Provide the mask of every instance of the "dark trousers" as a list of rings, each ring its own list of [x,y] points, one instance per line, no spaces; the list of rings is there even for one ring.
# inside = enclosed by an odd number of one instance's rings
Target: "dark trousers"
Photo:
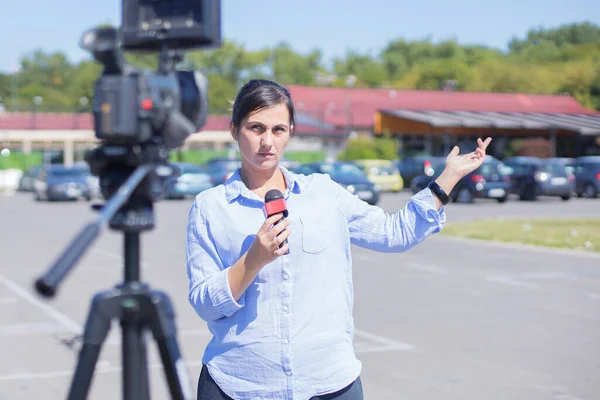
[[[234,400],[222,391],[213,379],[208,371],[207,367],[203,366],[200,376],[198,386],[198,400]],[[337,392],[319,396],[312,397],[311,400],[363,400],[363,394],[362,385],[359,376],[353,383]]]

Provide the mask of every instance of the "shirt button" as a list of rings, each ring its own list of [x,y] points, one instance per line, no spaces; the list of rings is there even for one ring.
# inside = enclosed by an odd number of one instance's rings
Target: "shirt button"
[[[283,276],[284,280],[288,280],[289,279],[289,275],[286,273],[285,272]]]
[[[289,376],[293,375],[292,374],[292,372],[293,371],[290,370],[286,371],[286,374]]]
[[[286,338],[285,340],[284,338],[284,343],[287,344],[291,343],[290,342],[290,340]]]
[[[288,307],[287,306],[283,306],[283,311],[286,312],[288,311]]]

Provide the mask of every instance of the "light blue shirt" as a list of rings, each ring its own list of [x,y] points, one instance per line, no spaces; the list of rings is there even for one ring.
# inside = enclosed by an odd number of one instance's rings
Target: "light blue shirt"
[[[361,363],[355,356],[353,345],[354,334],[351,244],[382,252],[404,252],[430,235],[440,231],[445,221],[444,209],[436,210],[433,195],[429,188],[417,193],[406,206],[393,214],[385,213],[381,208],[367,204],[323,174],[298,175],[281,168],[287,184],[284,196],[291,221],[290,251],[264,267],[237,303],[233,298],[226,273],[249,248],[265,219],[264,200],[249,190],[240,179],[239,170],[224,184],[198,194],[190,211],[187,232],[187,269],[189,280],[189,301],[199,316],[206,321],[213,336],[204,353],[203,362],[218,385],[229,396],[236,399],[304,399],[340,390],[354,381],[361,373]]]

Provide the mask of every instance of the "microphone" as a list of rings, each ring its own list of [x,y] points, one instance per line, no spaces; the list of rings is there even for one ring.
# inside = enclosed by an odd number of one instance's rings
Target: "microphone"
[[[280,213],[283,213],[283,217],[274,224],[275,225],[282,221],[289,215],[285,202],[283,195],[278,189],[273,189],[268,191],[265,195],[265,209],[267,217],[268,218],[273,215]],[[285,241],[280,244],[280,248],[289,241],[287,239],[286,237]],[[289,254],[289,250],[285,253],[285,254]]]

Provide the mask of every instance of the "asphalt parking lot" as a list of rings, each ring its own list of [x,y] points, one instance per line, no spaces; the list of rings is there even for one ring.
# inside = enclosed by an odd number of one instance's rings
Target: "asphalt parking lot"
[[[380,254],[358,248],[353,248],[355,292],[356,352],[363,365],[362,377],[366,399],[599,400],[600,396],[600,254],[485,243],[434,236],[404,254]],[[93,293],[110,288],[122,280],[122,235],[106,229],[70,275],[52,301],[40,298],[32,289],[33,280],[42,273],[81,227],[95,216],[87,203],[35,203],[27,193],[0,197],[1,240],[0,287],[0,400],[64,399],[70,383],[77,356],[77,342],[72,341],[82,329]],[[185,227],[191,199],[157,203],[157,228],[142,237],[142,278],[154,288],[166,291],[173,301],[176,310],[179,342],[194,391],[209,333],[187,302],[187,279],[185,267]],[[470,205],[450,204],[447,209],[448,222],[491,217],[600,217],[600,200],[574,199],[566,202],[544,197],[536,202],[510,201],[504,204],[483,200]],[[89,399],[120,399],[120,334],[116,326],[102,350]],[[152,399],[169,398],[158,358],[151,342],[150,362]],[[389,212],[401,207],[411,198],[409,193],[385,194],[380,205]]]

